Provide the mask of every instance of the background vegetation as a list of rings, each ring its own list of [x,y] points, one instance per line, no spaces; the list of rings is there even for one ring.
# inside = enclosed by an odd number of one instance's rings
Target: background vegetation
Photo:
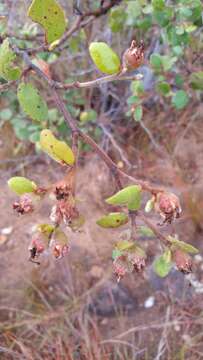
[[[117,285],[111,269],[111,251],[115,231],[98,230],[95,222],[106,210],[103,199],[111,195],[113,190],[112,179],[103,165],[87,144],[80,143],[81,155],[78,179],[78,196],[81,209],[86,215],[86,223],[81,233],[72,234],[74,243],[70,254],[57,264],[49,260],[46,256],[40,269],[26,262],[27,250],[36,216],[31,215],[28,219],[16,218],[11,209],[11,204],[15,197],[8,192],[6,181],[10,176],[25,175],[44,184],[59,179],[62,171],[59,167],[42,154],[38,144],[40,131],[48,126],[58,136],[69,142],[71,134],[55,105],[52,95],[44,85],[44,81],[31,73],[29,77],[42,94],[48,105],[48,119],[41,123],[33,123],[20,107],[13,87],[2,93],[0,99],[0,122],[1,220],[0,239],[1,297],[0,314],[1,318],[0,353],[3,359],[103,359],[155,359],[194,360],[203,358],[202,339],[202,255],[195,255],[196,268],[193,275],[184,276],[175,270],[165,279],[156,278],[150,267],[144,276],[134,274]],[[55,81],[66,83],[77,81],[88,81],[102,76],[91,60],[88,49],[90,43],[94,41],[104,41],[121,56],[133,39],[145,42],[145,63],[132,74],[143,73],[143,80],[129,80],[104,83],[97,87],[66,90],[63,95],[66,106],[82,130],[93,137],[121,168],[140,178],[149,180],[180,196],[184,215],[174,226],[174,232],[179,232],[181,240],[188,241],[202,250],[203,173],[202,168],[202,132],[203,49],[202,14],[203,8],[201,0],[151,0],[123,1],[109,8],[108,12],[100,16],[93,16],[93,20],[77,31],[58,49],[39,52],[31,58],[45,68]],[[27,13],[30,1],[5,1],[0,3],[0,22],[1,42],[7,37],[19,48],[31,48],[40,46],[44,39],[42,29],[28,18]],[[109,1],[61,1],[70,28],[79,13],[94,12]],[[156,238],[148,234],[142,235],[143,248],[150,246],[149,258],[153,260],[159,246]],[[47,216],[47,202],[38,214],[39,222]],[[5,86],[6,81],[2,78],[0,83]]]

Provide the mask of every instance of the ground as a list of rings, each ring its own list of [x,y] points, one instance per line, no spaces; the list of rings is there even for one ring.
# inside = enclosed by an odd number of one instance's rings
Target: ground
[[[40,267],[28,262],[28,249],[34,224],[46,222],[49,215],[51,200],[47,200],[38,212],[26,217],[17,217],[12,210],[12,203],[16,198],[8,189],[6,180],[15,174],[24,175],[43,185],[60,179],[62,169],[42,154],[34,155],[31,148],[26,156],[22,149],[20,155],[13,155],[11,150],[2,140],[1,155],[1,174],[0,229],[1,233],[0,256],[1,283],[0,294],[1,301],[0,308],[1,325],[0,346],[0,359],[68,359],[119,359],[194,360],[203,358],[202,335],[202,309],[203,266],[201,256],[195,258],[195,270],[194,277],[185,277],[175,270],[167,279],[161,280],[154,275],[150,265],[144,275],[133,274],[118,283],[112,272],[111,249],[119,234],[116,230],[109,231],[98,228],[95,222],[108,209],[103,200],[112,193],[114,188],[113,181],[106,168],[96,156],[91,154],[86,155],[78,171],[77,194],[78,205],[87,220],[81,232],[69,233],[71,244],[71,251],[60,261],[55,261],[45,254]],[[202,251],[202,239],[201,220],[203,199],[201,186],[202,176],[201,157],[199,153],[194,158],[191,153],[193,148],[188,146],[187,139],[183,139],[182,143],[177,146],[185,146],[184,159],[180,159],[182,152],[178,153],[176,160],[184,164],[182,171],[188,174],[185,183],[170,161],[152,156],[149,160],[148,154],[142,157],[142,168],[132,169],[132,173],[149,178],[158,184],[175,191],[181,198],[183,209],[183,216],[174,227],[184,241],[190,241]],[[158,245],[155,238],[148,239],[142,238],[142,245],[148,248],[149,264],[153,258]],[[5,156],[9,159],[23,157],[23,161],[5,162]],[[15,143],[15,139],[10,136],[10,147]]]

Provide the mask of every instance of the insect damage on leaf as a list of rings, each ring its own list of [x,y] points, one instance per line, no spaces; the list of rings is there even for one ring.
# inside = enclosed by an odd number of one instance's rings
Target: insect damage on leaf
[[[43,27],[45,31],[45,35],[46,43],[50,44],[54,42],[60,38],[63,34],[65,30],[66,26],[66,21],[63,9],[61,7],[55,0],[48,0],[44,1],[40,0],[33,0],[28,10],[28,15],[33,21],[38,23]]]
[[[7,39],[5,39],[0,47],[0,76],[6,80],[8,81],[11,80],[17,80],[20,76],[20,69],[17,67],[13,66],[13,61],[15,60],[16,56],[9,46],[9,40]]]
[[[18,86],[18,90],[17,94],[19,102],[24,112],[32,119],[38,121],[43,121],[47,119],[48,115],[48,110],[47,106],[45,102],[40,95],[38,91],[32,84],[28,83],[22,83]]]
[[[128,221],[128,217],[125,213],[117,212],[115,213],[110,213],[104,216],[97,221],[97,224],[102,227],[107,228],[116,228],[127,223]]]

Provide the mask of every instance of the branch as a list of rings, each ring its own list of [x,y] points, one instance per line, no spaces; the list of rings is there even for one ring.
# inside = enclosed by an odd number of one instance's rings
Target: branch
[[[80,82],[76,81],[68,84],[64,84],[59,82],[55,82],[55,88],[60,89],[80,88],[92,87],[101,85],[102,84],[114,81],[133,80],[139,80],[143,77],[142,74],[139,74],[125,75],[125,72],[120,73],[122,72],[116,74],[104,76],[100,78],[98,78],[94,80],[84,82]]]
[[[168,238],[160,232],[157,226],[158,225],[153,224],[145,215],[140,212],[139,211],[139,216],[144,222],[154,233],[161,241],[162,243],[163,241],[164,245],[168,246],[170,243],[168,240]]]
[[[158,188],[151,185],[149,183],[129,175],[123,171],[118,168],[118,167],[112,160],[97,144],[94,140],[77,127],[77,124],[68,111],[63,102],[63,101],[57,91],[56,82],[49,78],[37,65],[33,64],[27,52],[19,49],[14,45],[13,49],[18,55],[22,56],[24,61],[29,68],[33,70],[48,83],[51,92],[55,101],[56,105],[58,109],[63,115],[66,122],[70,128],[73,134],[76,134],[81,137],[83,141],[91,146],[99,156],[106,164],[110,170],[114,177],[117,184],[118,188],[122,188],[121,178],[126,179],[141,186],[143,190],[150,192],[154,194],[164,190],[162,188]],[[119,79],[120,74],[116,74],[113,78],[115,80]]]
[[[58,49],[70,38],[70,36],[78,30],[86,26],[90,23],[96,18],[105,14],[114,6],[118,4],[121,0],[111,0],[108,2],[110,3],[105,6],[103,6],[98,9],[97,10],[88,12],[83,14],[80,11],[80,15],[78,16],[70,29],[66,31],[59,41],[55,48]],[[35,48],[31,48],[26,50],[29,55],[31,55],[35,54],[39,52],[48,51],[50,50],[50,44],[44,44],[40,46]]]

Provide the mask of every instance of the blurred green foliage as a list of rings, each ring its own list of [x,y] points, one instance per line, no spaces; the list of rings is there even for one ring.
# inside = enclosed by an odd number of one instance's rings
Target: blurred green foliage
[[[185,108],[192,101],[199,100],[203,89],[203,75],[200,58],[203,50],[203,35],[202,31],[203,21],[202,17],[203,5],[202,0],[176,0],[172,1],[158,0],[138,0],[128,1],[122,0],[119,5],[113,7],[98,23],[99,41],[106,40],[101,37],[105,29],[111,34],[112,48],[121,55],[129,45],[131,40],[135,38],[139,41],[144,40],[146,51],[145,64],[138,70],[145,75],[145,69],[151,70],[151,84],[145,84],[145,79],[131,82],[130,92],[124,94],[128,108],[126,112],[128,120],[143,121],[145,113],[144,104],[151,95],[157,104],[165,104],[168,109],[174,109],[178,112]],[[8,121],[12,126],[18,139],[28,140],[34,143],[39,142],[39,136],[41,129],[49,127],[54,133],[66,138],[70,135],[62,117],[55,108],[53,102],[48,102],[48,117],[40,123],[31,122],[29,118],[21,111],[14,92],[10,90],[1,96],[0,128]],[[89,40],[92,36],[89,30],[82,29],[74,34],[68,41],[68,45],[64,49],[73,60],[61,65],[67,71],[60,76],[64,82],[70,82],[76,80],[83,81],[92,79],[91,71],[94,66],[88,53]],[[64,94],[65,104],[73,117],[77,119],[79,125],[98,141],[101,135],[101,130],[97,124],[101,109],[100,102],[97,107],[95,101],[89,101],[89,89],[69,89]],[[31,23],[26,19],[21,19],[22,23],[15,38],[11,36],[12,42],[23,48],[35,47],[39,29],[36,24]],[[51,66],[57,64],[61,55],[61,50],[55,49],[51,52],[38,53],[38,57],[44,60]],[[1,36],[6,36],[7,28],[6,16],[0,25]],[[98,8],[100,2],[95,1],[91,6],[93,11]],[[6,13],[6,6],[0,4],[0,10]],[[76,75],[79,70],[85,73],[83,77]],[[103,75],[93,71],[93,78]],[[85,1],[82,5],[86,10],[87,5]],[[1,84],[5,83],[5,79],[1,78]],[[69,72],[69,65],[71,69],[71,76]]]

